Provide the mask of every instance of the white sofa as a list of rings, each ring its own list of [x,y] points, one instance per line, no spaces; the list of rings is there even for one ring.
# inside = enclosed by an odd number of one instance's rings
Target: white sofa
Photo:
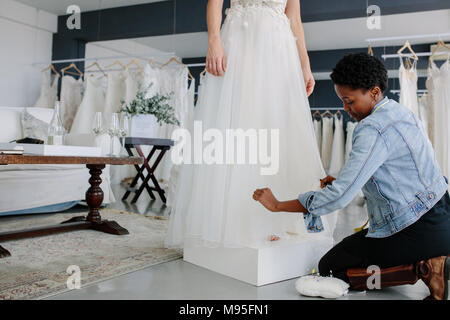
[[[89,172],[85,165],[8,165],[0,167],[0,216],[6,212],[29,209],[75,201],[84,200],[86,191],[89,187]],[[14,140],[23,138],[22,132],[21,115],[23,108],[0,107],[0,143],[7,143]],[[101,146],[104,153],[108,152],[109,144],[109,137],[101,137],[96,140],[94,134],[74,135],[69,134],[66,138],[66,145],[89,146]],[[116,202],[110,186],[110,169],[108,165],[101,174],[102,182],[101,187],[104,193],[104,204]],[[53,109],[39,108],[28,108],[28,112],[37,118],[48,123],[50,122],[53,114]]]

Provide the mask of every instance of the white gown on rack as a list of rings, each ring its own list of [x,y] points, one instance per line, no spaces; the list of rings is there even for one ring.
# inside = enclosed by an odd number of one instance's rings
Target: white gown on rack
[[[168,186],[167,193],[167,206],[171,207],[177,196],[177,192],[180,181],[180,177],[181,165],[172,165]],[[191,133],[194,123],[194,108],[195,88],[196,84],[194,78],[190,84],[187,94],[187,105],[186,116],[183,122],[183,128],[188,129]]]
[[[126,87],[124,75],[120,73],[114,73],[112,72],[108,74],[108,81],[106,93],[106,99],[104,108],[103,112],[104,120],[106,128],[109,126],[111,119],[113,113],[119,112],[122,106],[121,101],[125,99],[126,95]]]
[[[125,100],[126,92],[125,75],[120,72],[109,72],[108,75],[108,83],[106,89],[105,103],[103,105],[103,112],[104,128],[107,130],[111,122],[111,118],[113,113],[119,112],[122,106],[122,100]],[[123,179],[128,177],[127,171],[135,170],[133,169],[129,169],[128,166],[111,166],[111,181],[114,185],[120,183]],[[114,152],[117,153],[117,148],[119,147],[117,141],[114,141]],[[110,151],[110,146],[107,151]],[[132,176],[133,174],[129,175]]]
[[[417,83],[418,77],[416,67],[416,61],[414,61],[413,66],[409,69],[405,69],[402,58],[400,58],[401,65],[400,66],[399,72],[400,92],[400,96],[399,103],[409,108],[415,115],[419,116],[418,102],[417,95]]]
[[[64,76],[62,79],[61,91],[60,95],[61,107],[61,115],[63,124],[67,131],[70,132],[73,121],[77,111],[82,99],[82,93],[81,93],[83,82],[82,78],[76,79],[71,76]]]
[[[270,129],[279,130],[279,152],[270,152],[270,146],[266,145],[273,160],[278,156],[279,162],[278,171],[272,175],[261,175],[260,168],[267,168],[268,164],[248,164],[248,157],[246,164],[200,164],[183,166],[176,200],[172,207],[166,246],[183,246],[186,238],[202,245],[216,247],[236,247],[268,244],[268,236],[275,233],[282,238],[303,239],[307,232],[302,214],[272,213],[251,198],[256,188],[270,187],[279,199],[296,199],[299,193],[320,189],[319,179],[325,177],[317,146],[296,43],[288,18],[285,14],[286,0],[271,1],[233,0],[221,30],[221,36],[227,57],[227,70],[222,77],[216,77],[208,73],[205,80],[206,84],[200,103],[196,107],[196,120],[202,120],[203,132],[210,128],[216,128],[225,136],[225,129],[266,129],[269,143],[271,134]],[[324,230],[319,236],[332,236],[335,223],[335,214],[323,216]]]
[[[419,112],[419,117],[422,122],[426,132],[428,135],[429,127],[429,119],[428,100],[428,96],[426,95],[424,96],[423,96],[418,100]]]
[[[42,79],[40,95],[34,106],[34,107],[47,108],[54,108],[57,97],[58,83],[60,76],[58,75],[55,76],[52,83],[50,83],[50,75],[46,72],[42,72]]]
[[[340,119],[336,114],[334,117],[335,128],[334,132],[332,148],[330,164],[329,173],[332,176],[336,177],[344,166],[345,162],[345,141],[343,125],[343,115]]]
[[[86,82],[86,88],[84,96],[79,108],[75,116],[70,133],[79,134],[83,134],[92,133],[93,125],[93,120],[95,116],[96,112],[102,112],[105,104],[105,96],[102,85],[102,79],[98,79],[94,77],[87,77]]]
[[[434,148],[434,111],[435,107],[434,105],[435,101],[433,93],[435,89],[434,86],[433,74],[430,67],[430,69],[428,69],[428,76],[426,82],[426,87],[428,91],[428,93],[426,97],[426,102],[428,114],[428,135],[431,142]]]
[[[313,122],[315,133],[317,143],[319,150],[319,152],[321,152],[322,134],[322,124],[321,120],[315,119],[314,118]]]
[[[450,177],[450,98],[450,62],[448,59],[439,69],[434,62],[431,63],[430,78],[432,79],[431,94],[433,98],[434,116],[433,130],[434,132],[434,147],[437,159],[441,167],[444,176]]]
[[[175,109],[175,117],[179,120],[181,128],[185,128],[187,119],[188,101],[188,71],[186,67],[177,65],[175,66],[169,66],[161,69],[159,73],[160,77],[160,93],[166,95],[172,93],[170,100],[166,102]],[[164,186],[168,188],[172,168],[171,151],[168,151],[156,171],[156,176],[162,181]],[[170,139],[173,132],[178,126],[169,124],[164,124],[158,126],[157,135],[159,138]]]
[[[333,139],[333,118],[327,117],[323,117],[322,120],[322,137],[321,154],[323,166],[326,172],[330,171],[329,170],[331,159]]]

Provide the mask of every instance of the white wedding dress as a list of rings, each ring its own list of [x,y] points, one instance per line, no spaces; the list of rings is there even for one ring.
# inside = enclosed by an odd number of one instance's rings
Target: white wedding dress
[[[339,173],[344,166],[345,162],[345,141],[343,123],[343,116],[339,119],[338,115],[334,115],[334,121],[335,127],[333,139],[332,149],[330,163],[329,174],[332,176],[337,177]]]
[[[402,58],[400,58],[399,78],[400,86],[400,96],[399,103],[407,107],[417,116],[419,116],[419,111],[417,95],[417,84],[418,78],[416,65],[416,61],[414,61],[412,67],[409,69],[405,69]]]
[[[322,134],[322,124],[321,120],[315,119],[314,118],[313,122],[316,138],[318,149],[319,147],[319,152],[321,152]]]
[[[62,80],[60,96],[61,106],[61,114],[63,125],[68,132],[70,132],[73,121],[77,111],[82,99],[82,90],[83,82],[82,78],[76,79],[71,76],[63,76]]]
[[[321,154],[323,166],[324,167],[326,172],[328,173],[330,166],[332,150],[334,136],[333,129],[333,118],[327,117],[323,117],[322,120],[322,131],[321,150]]]
[[[441,167],[444,176],[450,177],[450,60],[448,60],[439,67],[438,68],[433,60],[429,72],[429,91],[431,88],[430,96],[432,97],[433,115],[433,125],[434,147],[437,160]]]
[[[57,100],[58,87],[58,83],[60,76],[58,75],[55,76],[51,84],[50,75],[48,72],[42,72],[42,79],[40,95],[34,106],[34,107],[47,108],[54,108],[55,104]]]
[[[273,151],[265,145],[274,162],[277,156],[279,160],[278,172],[272,175],[261,175],[260,168],[267,168],[268,164],[249,164],[246,156],[246,164],[208,164],[183,165],[177,190],[177,197],[172,206],[168,233],[165,244],[169,247],[181,247],[188,239],[200,245],[214,247],[268,246],[268,235],[276,234],[283,239],[299,240],[307,236],[303,215],[296,213],[271,213],[251,197],[256,188],[270,187],[277,198],[281,200],[296,199],[299,194],[320,188],[319,179],[325,177],[318,150],[297,47],[285,10],[287,0],[268,1],[260,0],[232,0],[221,30],[221,36],[227,58],[227,69],[223,76],[217,77],[207,73],[200,100],[196,107],[195,117],[202,122],[203,132],[210,128],[218,129],[225,140],[225,129],[266,129],[269,143],[272,129],[279,130],[279,152]],[[324,231],[310,236],[332,236],[336,218],[334,213],[323,217]]]
[[[70,133],[75,134],[87,134],[93,133],[93,122],[96,112],[102,112],[105,104],[105,96],[102,85],[102,79],[98,79],[94,77],[90,76],[85,80],[86,84],[86,88],[84,96],[82,101],[78,109],[73,122]]]

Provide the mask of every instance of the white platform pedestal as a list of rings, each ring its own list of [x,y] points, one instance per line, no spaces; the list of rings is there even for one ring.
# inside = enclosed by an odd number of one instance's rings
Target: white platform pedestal
[[[320,259],[333,245],[333,239],[318,235],[312,235],[299,239],[285,239],[272,242],[268,242],[260,246],[239,248],[211,248],[196,246],[191,242],[185,242],[184,253],[184,261],[188,262],[213,271],[251,284],[256,286],[260,286],[302,276],[311,273],[314,268],[318,273],[318,263]]]

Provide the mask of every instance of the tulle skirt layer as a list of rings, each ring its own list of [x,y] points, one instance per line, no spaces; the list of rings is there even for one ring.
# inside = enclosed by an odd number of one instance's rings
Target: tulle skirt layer
[[[261,169],[270,165],[264,164],[248,164],[203,164],[183,165],[171,214],[169,231],[166,241],[166,246],[182,246],[186,238],[196,239],[201,245],[234,247],[260,245],[266,243],[269,235],[275,234],[281,237],[299,239],[307,235],[302,213],[272,213],[251,198],[255,189],[269,187],[280,201],[296,199],[299,194],[319,188],[320,181],[325,175],[321,162],[312,123],[296,42],[286,16],[264,7],[244,8],[235,7],[230,9],[221,31],[221,36],[227,56],[227,68],[222,78],[207,74],[202,89],[202,95],[196,108],[195,119],[202,122],[203,133],[210,128],[218,129],[226,138],[226,129],[265,130],[268,136],[268,154],[279,160],[278,171],[272,175],[261,175]],[[332,236],[336,217],[331,215],[324,218],[325,233]],[[270,140],[272,129],[279,132],[279,150],[270,151],[273,144]]]

